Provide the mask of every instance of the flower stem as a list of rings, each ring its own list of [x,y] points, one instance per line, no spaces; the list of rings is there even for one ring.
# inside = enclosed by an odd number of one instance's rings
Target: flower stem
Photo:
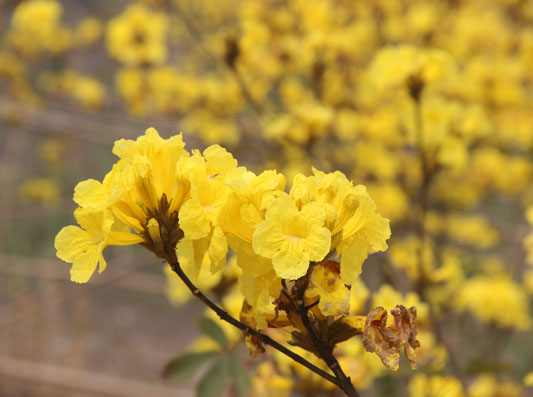
[[[300,303],[297,306],[298,313],[307,332],[320,358],[324,360],[339,382],[338,386],[343,390],[348,397],[361,397],[351,381],[351,380],[343,371],[338,361],[334,355],[331,348],[322,342],[315,332],[312,326],[308,315],[309,307],[306,307],[304,303],[304,295],[307,284],[307,280],[308,276],[307,275],[297,281],[297,285],[300,281],[306,285],[300,285],[296,290],[298,295],[296,300]],[[283,288],[287,288],[284,284]]]
[[[192,282],[183,271],[174,252],[166,252],[166,259],[171,268],[180,278],[189,289],[191,293],[217,314],[221,319],[231,324],[242,331],[244,331],[260,339],[266,345],[270,346],[279,351],[310,370],[316,374],[334,384],[338,387],[344,390],[342,383],[338,378],[324,371],[294,352],[274,340],[270,337],[241,322],[233,317],[203,294]],[[356,394],[348,394],[348,396],[359,396]]]

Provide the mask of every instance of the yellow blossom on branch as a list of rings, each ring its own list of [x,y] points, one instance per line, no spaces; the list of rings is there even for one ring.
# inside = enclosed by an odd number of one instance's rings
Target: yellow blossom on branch
[[[310,261],[322,261],[330,249],[330,231],[323,226],[326,216],[325,212],[317,202],[308,203],[299,211],[294,202],[287,196],[282,196],[273,202],[265,215],[265,219],[258,227],[254,233],[253,240],[253,248],[256,253],[272,260],[273,267],[279,277],[287,279],[296,279],[304,275],[307,271]]]
[[[289,194],[284,191],[285,177],[275,171],[266,171],[258,176],[239,166],[232,155],[216,144],[202,151],[186,152],[181,134],[164,140],[155,129],[151,128],[135,141],[122,139],[115,143],[112,152],[120,158],[102,182],[91,179],[80,183],[75,187],[74,200],[80,207],[74,213],[79,226],[66,226],[58,233],[55,242],[58,257],[72,264],[71,279],[76,282],[87,282],[98,266],[101,273],[107,267],[102,251],[109,245],[141,245],[168,262],[172,271],[184,282],[188,289],[222,319],[241,330],[253,357],[265,351],[265,343],[292,357],[296,356],[260,331],[268,327],[277,328],[292,327],[290,344],[302,347],[324,361],[335,374],[334,378],[301,357],[297,360],[352,395],[356,392],[349,378],[342,371],[332,353],[336,345],[364,332],[363,345],[369,351],[376,352],[388,367],[397,369],[399,349],[403,347],[408,358],[415,365],[414,349],[419,346],[416,336],[416,309],[399,306],[392,310],[395,324],[387,325],[384,308],[373,309],[363,324],[357,317],[344,321],[352,302],[349,286],[357,283],[362,264],[371,251],[385,250],[390,233],[389,222],[376,212],[376,206],[362,185],[355,186],[340,172],[327,174],[314,169],[314,176],[297,175]],[[195,286],[201,274],[203,287],[209,288],[226,278],[222,273],[230,247],[241,270],[232,272],[239,280],[240,293],[233,295],[230,315],[210,300]],[[178,293],[173,296],[177,302],[184,298]],[[340,263],[329,258],[341,255]],[[210,280],[206,270],[217,277]],[[180,292],[173,285],[169,292]]]
[[[105,247],[109,245],[127,245],[136,244],[142,242],[143,238],[136,234],[125,232],[125,228],[114,217],[110,210],[97,211],[95,212],[79,208],[75,212],[76,219],[81,227],[75,226],[68,226],[63,228],[56,237],[55,242],[55,246],[57,250],[57,256],[64,261],[72,263],[71,276],[71,280],[80,283],[87,282],[99,264],[99,273],[106,269],[106,262],[102,254]]]

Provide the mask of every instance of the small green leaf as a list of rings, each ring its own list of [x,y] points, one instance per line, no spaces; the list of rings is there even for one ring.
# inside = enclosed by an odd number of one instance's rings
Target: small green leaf
[[[197,397],[217,397],[222,395],[228,382],[228,378],[227,363],[223,361],[218,361],[208,370],[199,382],[197,386]]]
[[[250,377],[248,372],[241,362],[237,356],[231,356],[228,363],[231,379],[236,392],[239,397],[245,397],[249,396],[250,388]]]
[[[203,317],[199,319],[199,326],[204,333],[208,336],[214,340],[222,347],[226,347],[228,343],[227,339],[221,327],[213,320],[207,317]]]
[[[179,382],[189,378],[198,368],[211,359],[218,353],[215,351],[207,351],[203,352],[187,353],[175,358],[165,365],[162,372],[162,376],[166,378],[172,378],[174,381]]]

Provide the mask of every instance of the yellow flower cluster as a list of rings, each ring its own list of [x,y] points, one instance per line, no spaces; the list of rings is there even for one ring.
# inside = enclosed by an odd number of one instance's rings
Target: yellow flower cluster
[[[180,262],[196,280],[207,262],[212,275],[224,268],[229,245],[235,253],[242,272],[240,279],[241,289],[252,310],[258,329],[267,327],[266,311],[273,308],[272,302],[278,295],[281,280],[295,280],[305,276],[313,265],[323,262],[330,256],[340,256],[340,263],[331,268],[313,267],[308,297],[320,296],[323,315],[347,315],[346,308],[338,308],[338,304],[349,305],[349,291],[345,285],[357,282],[361,267],[369,252],[385,251],[390,233],[388,221],[376,212],[376,206],[362,185],[355,186],[340,172],[328,174],[313,169],[314,176],[297,175],[288,194],[284,191],[285,177],[275,171],[266,171],[258,175],[238,166],[235,158],[218,145],[210,146],[201,153],[197,151],[190,153],[185,150],[181,135],[163,140],[153,128],[136,141],[122,140],[116,142],[112,152],[120,158],[102,182],[88,179],[75,187],[74,200],[80,207],[74,213],[80,226],[66,226],[56,237],[57,256],[72,264],[71,277],[74,282],[87,282],[99,263],[101,273],[106,265],[102,252],[107,245],[141,244],[166,260],[176,251]]]
[[[87,282],[99,262],[101,272],[106,266],[101,252],[108,245],[124,245],[142,243],[163,259],[168,250],[173,252],[178,241],[182,244],[185,258],[201,262],[205,249],[204,244],[208,235],[212,233],[210,221],[216,212],[216,200],[223,200],[225,186],[220,181],[227,173],[236,172],[236,165],[231,155],[217,145],[206,150],[203,156],[196,151],[192,156],[185,150],[181,135],[165,140],[154,129],[150,129],[136,141],[122,140],[116,142],[113,151],[120,159],[102,181],[88,180],[80,183],[75,187],[74,200],[80,207],[74,212],[81,227],[71,226],[64,228],[56,237],[56,247],[60,258],[73,263],[71,273],[73,282]],[[222,262],[226,254],[217,246],[219,233],[215,232],[214,243],[208,247],[213,259]],[[191,216],[198,216],[198,231],[189,222]],[[70,244],[73,239],[80,244]],[[179,210],[186,204],[185,211]]]
[[[511,397],[519,397],[523,395],[522,387],[517,383],[510,381],[498,381],[495,376],[487,374],[482,374],[476,378],[474,382],[469,386],[468,393],[469,397],[496,397],[500,396]]]
[[[526,293],[521,286],[502,274],[497,274],[489,276],[477,276],[466,281],[462,284],[455,302],[459,310],[468,310],[482,321],[494,323],[499,326],[513,328],[519,330],[528,330],[531,326],[531,321],[529,313],[529,305]]]
[[[251,305],[259,328],[267,327],[264,315],[271,294],[277,296],[281,279],[295,280],[307,274],[311,262],[320,262],[336,251],[341,257],[339,276],[342,283],[353,284],[361,271],[361,266],[370,251],[381,251],[387,248],[386,241],[390,235],[388,221],[376,212],[375,205],[362,185],[354,186],[340,171],[328,175],[315,169],[313,176],[296,175],[289,194],[284,193],[285,177],[273,171],[266,171],[259,175],[249,174],[241,180],[232,184],[233,191],[221,214],[221,228],[229,235],[228,240],[230,246],[237,255],[238,262],[243,271],[241,281],[243,294]],[[327,280],[327,276],[313,273],[312,280],[318,277]],[[327,310],[324,314],[333,314]]]
[[[60,24],[60,20],[63,9],[61,3],[55,0],[31,0],[22,3],[16,8],[12,18],[12,27],[6,38],[9,45],[29,56],[34,56],[43,50],[55,53],[63,52],[69,48],[72,40],[72,36],[70,31]]]
[[[428,376],[421,374],[414,376],[409,383],[409,396],[412,397],[463,397],[464,393],[460,381],[452,377],[438,376]]]
[[[375,85],[381,91],[395,87],[407,87],[414,84],[425,85],[436,82],[440,79],[448,77],[453,73],[455,66],[453,59],[446,51],[435,49],[424,50],[412,45],[383,47],[378,53],[370,65],[368,72],[368,77],[371,83]]]

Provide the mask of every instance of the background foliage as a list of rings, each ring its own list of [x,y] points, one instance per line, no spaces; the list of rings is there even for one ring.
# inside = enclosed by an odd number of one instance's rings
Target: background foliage
[[[164,395],[172,385],[153,385],[166,361],[166,372],[180,378],[186,368],[199,375],[181,389],[214,395],[213,389],[230,395],[314,395],[329,386],[278,356],[248,360],[237,331],[203,317],[196,326],[198,306],[169,307],[160,294],[166,286],[168,297],[177,306],[189,300],[188,292],[159,263],[137,251],[111,252],[109,274],[102,275],[95,286],[73,289],[65,285],[69,270],[52,259],[52,240],[61,225],[71,223],[72,204],[70,198],[75,183],[82,179],[102,177],[112,162],[110,147],[115,138],[134,138],[148,126],[156,126],[163,136],[183,130],[190,148],[216,143],[227,146],[244,166],[257,171],[270,167],[283,171],[290,179],[299,172],[309,175],[312,166],[325,171],[341,170],[356,182],[366,184],[379,212],[392,220],[388,251],[369,257],[357,288],[352,287],[351,311],[365,314],[371,306],[391,308],[397,303],[418,306],[422,348],[418,350],[419,370],[387,371],[356,342],[345,344],[340,360],[358,387],[369,396],[527,396],[532,369],[531,297],[533,293],[533,2],[528,0],[380,1],[358,2],[344,0],[115,1],[0,0],[0,330],[5,341],[0,358],[1,386],[7,395],[71,395],[73,384],[80,394],[96,392],[75,380],[105,373],[119,378],[108,379],[124,396],[140,387],[160,387],[155,395]],[[223,278],[213,279],[205,272],[198,285],[219,297],[229,311],[239,311],[239,296],[230,267]],[[24,369],[43,374],[24,386],[12,379],[24,379]],[[66,366],[91,373],[70,373],[71,385],[57,379],[65,379]],[[141,386],[120,378],[141,378]],[[36,372],[35,363],[48,363]]]

